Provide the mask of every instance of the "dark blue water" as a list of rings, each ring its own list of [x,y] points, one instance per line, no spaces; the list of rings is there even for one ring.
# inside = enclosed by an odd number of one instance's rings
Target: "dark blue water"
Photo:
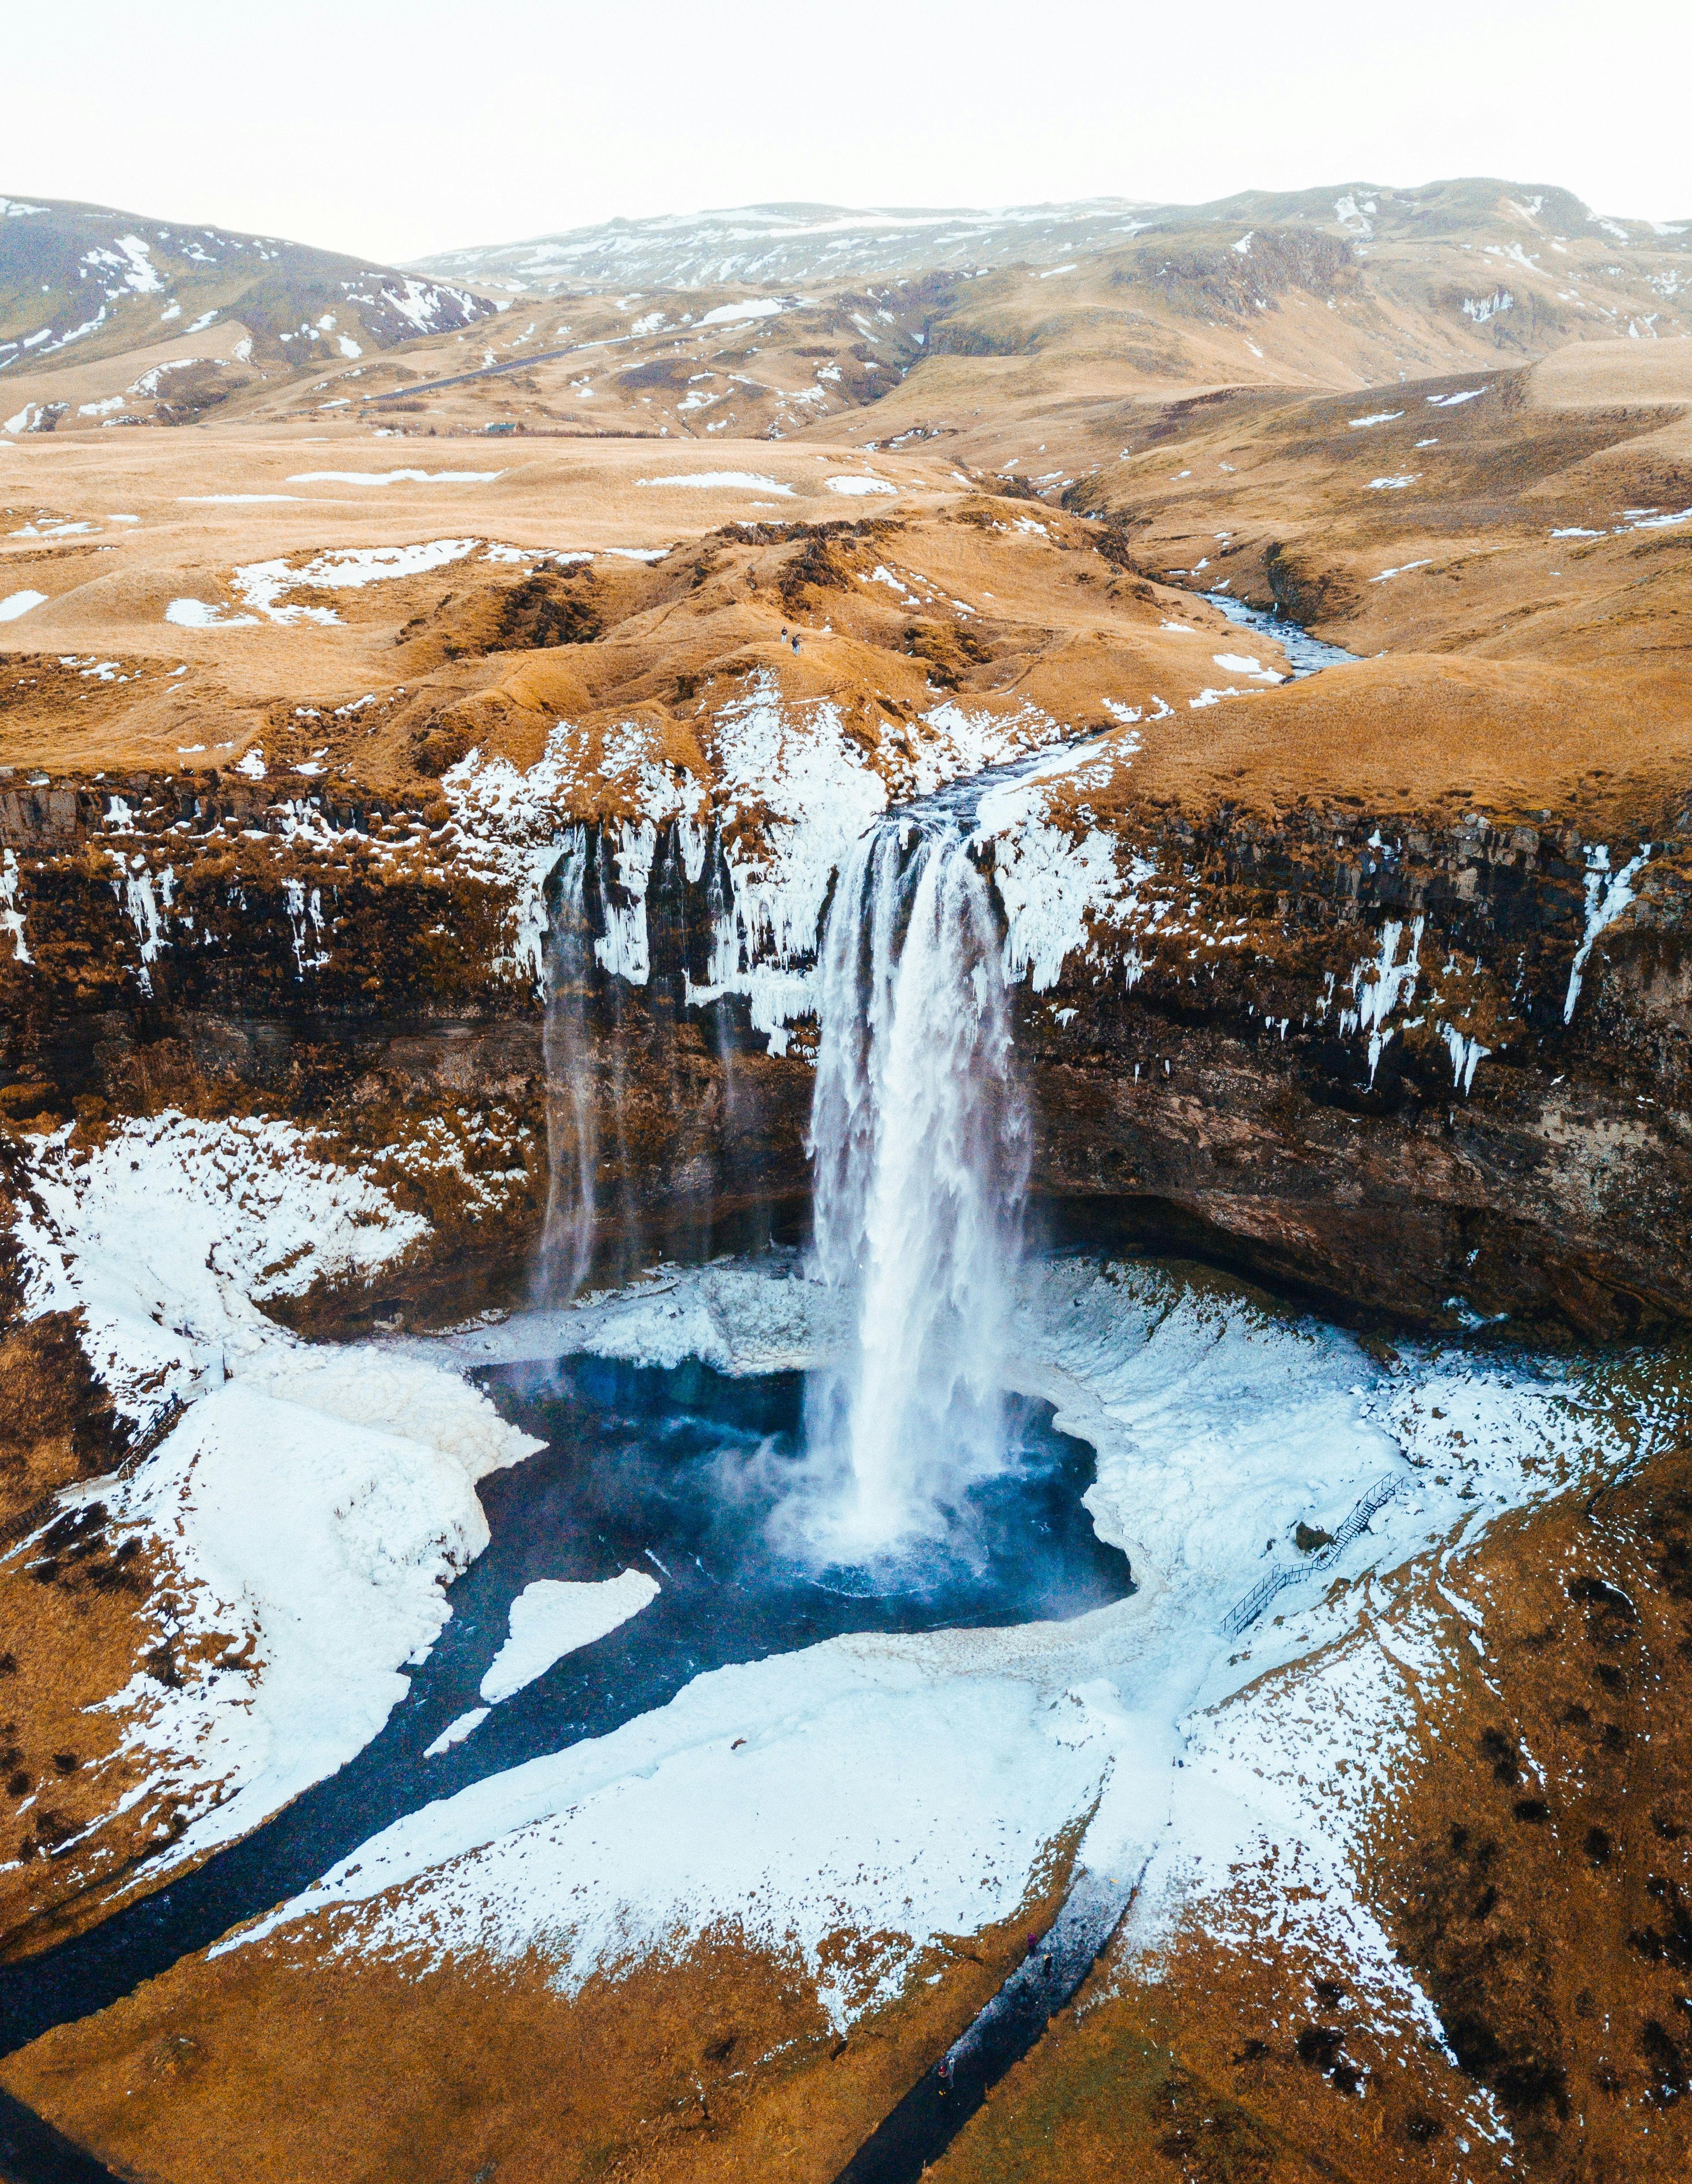
[[[731,1379],[695,1362],[667,1371],[580,1357],[549,1368],[499,1367],[479,1377],[503,1414],[545,1440],[542,1452],[481,1484],[491,1545],[450,1591],[450,1621],[379,1736],[357,1757],[245,1838],[76,1939],[0,1969],[0,2053],[109,2003],[239,1923],[290,1897],[404,1814],[491,1774],[606,1732],[671,1698],[695,1674],[856,1631],[911,1631],[1067,1618],[1124,1597],[1132,1588],[1126,1559],[1097,1540],[1080,1497],[1094,1476],[1092,1450],[1053,1429],[1049,1407],[1021,1401],[1012,1412],[1012,1457],[1003,1473],[960,1494],[944,1541],[874,1572],[812,1568],[784,1552],[773,1517],[803,1474],[801,1374]],[[613,1633],[572,1653],[500,1706],[465,1741],[432,1759],[425,1752],[452,1719],[479,1703],[477,1687],[507,1635],[511,1601],[535,1580],[600,1580],[630,1568],[649,1570],[662,1587],[656,1599]]]

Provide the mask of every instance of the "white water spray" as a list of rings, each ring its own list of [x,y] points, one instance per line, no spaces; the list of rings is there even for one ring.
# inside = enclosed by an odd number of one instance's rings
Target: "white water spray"
[[[905,1537],[940,1533],[966,1485],[999,1467],[1006,1451],[1001,1369],[1008,1303],[1019,1262],[1030,1150],[991,896],[955,827],[890,818],[857,844],[836,888],[819,964],[820,1047],[812,1122],[817,1262],[825,1281],[847,1295],[855,1328],[852,1351],[839,1371],[813,1377],[807,1407],[811,1445],[846,1474],[847,1493],[833,1517],[831,1547],[846,1557],[886,1550]]]
[[[595,1241],[597,1126],[587,1019],[594,950],[585,900],[589,853],[586,832],[574,829],[558,869],[555,906],[547,933],[543,1047],[545,1064],[549,1167],[548,1199],[533,1284],[538,1303],[567,1303],[578,1294],[588,1273]]]

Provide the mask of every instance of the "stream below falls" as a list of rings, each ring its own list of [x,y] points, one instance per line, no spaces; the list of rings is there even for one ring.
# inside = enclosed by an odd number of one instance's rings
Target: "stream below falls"
[[[913,1632],[1075,1616],[1125,1596],[1133,1590],[1125,1557],[1098,1540],[1081,1498],[1093,1477],[1092,1451],[1052,1426],[1049,1406],[1020,1400],[1008,1407],[1005,1465],[962,1495],[946,1538],[875,1572],[798,1561],[771,1546],[768,1521],[804,1463],[802,1373],[729,1378],[694,1361],[667,1371],[582,1356],[548,1367],[501,1366],[478,1376],[502,1413],[545,1442],[542,1451],[480,1485],[491,1534],[489,1546],[449,1590],[450,1620],[382,1731],[355,1759],[237,1841],[77,1937],[0,1970],[0,2053],[108,2004],[187,1954],[300,1890],[399,1818],[481,1779],[611,1730],[666,1702],[696,1675],[852,1632]],[[427,1756],[446,1727],[477,1706],[478,1687],[506,1635],[513,1602],[536,1580],[600,1582],[628,1569],[651,1571],[660,1588],[650,1604],[607,1635],[573,1651],[500,1703],[464,1740]]]

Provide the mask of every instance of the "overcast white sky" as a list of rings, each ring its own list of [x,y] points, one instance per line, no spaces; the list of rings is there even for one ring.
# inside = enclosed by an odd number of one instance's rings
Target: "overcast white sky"
[[[1099,195],[1197,200],[1249,187],[1294,187],[1353,181],[1406,184],[1462,173],[1567,185],[1603,211],[1661,220],[1692,215],[1692,0],[1420,0],[1377,14],[1352,0],[861,0],[824,9],[794,0],[505,1],[483,7],[420,0],[299,0],[266,9],[220,0],[81,0],[75,9],[6,8],[0,193],[90,199],[152,215],[269,231],[388,260],[628,215],[797,198],[856,205],[1001,204]]]

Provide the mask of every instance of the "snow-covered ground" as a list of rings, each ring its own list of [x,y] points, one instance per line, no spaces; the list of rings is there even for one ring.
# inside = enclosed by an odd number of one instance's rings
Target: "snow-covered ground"
[[[1655,1429],[1588,1373],[1454,1352],[1406,1355],[1389,1368],[1341,1332],[1279,1317],[1221,1280],[1058,1259],[1030,1271],[1008,1350],[1019,1383],[1098,1452],[1088,1503],[1101,1535],[1128,1552],[1140,1589],[1132,1598],[1065,1624],[910,1636],[854,1636],[696,1678],[672,1702],[604,1736],[486,1780],[388,1829],[293,1903],[222,1947],[242,1947],[307,1913],[340,1906],[337,1947],[435,1963],[467,1950],[511,1960],[539,1948],[569,1992],[597,1969],[736,1924],[751,1941],[800,1951],[842,2025],[894,1990],[936,1945],[1014,1913],[1065,1830],[1084,1829],[1081,1861],[1096,1873],[1142,1878],[1137,1930],[1148,1950],[1194,1896],[1224,1892],[1270,1840],[1290,1846],[1323,1886],[1304,1915],[1332,1925],[1390,2006],[1426,2027],[1428,2005],[1388,1950],[1358,1880],[1369,1781],[1403,1763],[1401,1675],[1438,1673],[1437,1648],[1382,1648],[1358,1635],[1404,1565],[1583,1475],[1626,1462]],[[617,1295],[405,1347],[410,1356],[455,1352],[466,1364],[591,1351],[664,1366],[695,1355],[732,1373],[804,1365],[836,1339],[828,1294],[780,1256],[659,1275]],[[1395,1486],[1368,1529],[1317,1573],[1292,1540],[1298,1523],[1331,1531],[1383,1479]],[[1303,1572],[1242,1640],[1226,1635],[1223,1618],[1269,1568]],[[1258,1681],[1265,1669],[1322,1652],[1322,1669],[1286,1716]],[[841,1928],[879,1937],[868,1960],[846,1959],[826,1945]],[[1351,1796],[1330,1794],[1340,1759],[1356,1776]]]
[[[547,1953],[561,1984],[725,1924],[804,1956],[841,2024],[894,1991],[939,1945],[1014,1913],[1066,1833],[1094,1873],[1142,1880],[1133,1932],[1148,1958],[1193,1901],[1233,1903],[1272,1844],[1313,1880],[1303,1911],[1388,2008],[1426,2025],[1427,2004],[1388,1949],[1359,1881],[1367,1822],[1412,1760],[1405,1690],[1437,1691],[1451,1629],[1416,1624],[1394,1574],[1473,1538],[1489,1517],[1628,1462],[1670,1429],[1672,1395],[1611,1389],[1602,1370],[1445,1349],[1382,1360],[1340,1331],[1281,1316],[1221,1279],[1058,1258],[1026,1271],[1007,1351],[1016,1382],[1097,1453],[1087,1503],[1100,1536],[1131,1557],[1136,1593],[1069,1623],[903,1636],[857,1635],[699,1676],[665,1707],[423,1807],[227,1947],[335,1905],[340,1947],[438,1959],[448,1952]],[[372,1271],[422,1232],[369,1177],[324,1162],[288,1124],[165,1117],[123,1125],[91,1153],[38,1139],[21,1231],[34,1308],[82,1307],[91,1353],[126,1412],[143,1418],[166,1392],[198,1398],[133,1475],[68,1493],[148,1534],[173,1566],[178,1688],[141,1670],[118,1696],[129,1746],[187,1801],[191,1825],[166,1855],[181,1858],[232,1838],[354,1755],[377,1733],[447,1618],[444,1585],[488,1540],[474,1482],[533,1448],[463,1377],[476,1366],[589,1351],[660,1366],[695,1357],[731,1374],[804,1368],[838,1347],[840,1305],[791,1253],[656,1273],[625,1291],[441,1337],[329,1348],[299,1343],[260,1308],[327,1273]],[[651,1601],[654,1580],[628,1574],[605,1586],[537,1585],[522,1596],[479,1696],[489,1705]],[[1293,1543],[1298,1524],[1328,1532],[1385,1487],[1370,1527],[1316,1566]],[[1243,1635],[1227,1635],[1228,1612],[1269,1573],[1291,1580]],[[840,1929],[879,1937],[867,1957],[829,1947]],[[476,1708],[442,1742],[473,1732]]]
[[[316,1279],[368,1277],[426,1234],[427,1222],[399,1209],[370,1177],[316,1158],[312,1142],[288,1122],[236,1117],[210,1123],[169,1112],[122,1124],[93,1150],[72,1145],[70,1133],[36,1140],[29,1174],[36,1210],[25,1209],[17,1233],[32,1272],[31,1310],[84,1310],[90,1358],[126,1414],[144,1421],[166,1396],[183,1394],[224,1361],[233,1372],[246,1360],[295,1347],[260,1307],[266,1301],[304,1294]]]
[[[168,1398],[193,1397],[184,1417],[131,1474],[66,1491],[61,1509],[100,1500],[117,1529],[133,1527],[161,1550],[172,1577],[155,1609],[180,1681],[142,1669],[108,1703],[123,1717],[126,1751],[148,1763],[147,1780],[125,1799],[176,1791],[191,1823],[164,1856],[174,1862],[234,1838],[362,1749],[407,1689],[401,1666],[427,1652],[447,1618],[444,1587],[488,1543],[475,1481],[535,1448],[449,1365],[361,1344],[327,1349],[299,1342],[261,1311],[265,1300],[303,1293],[320,1276],[367,1274],[400,1255],[427,1228],[367,1177],[322,1161],[293,1126],[276,1121],[203,1122],[172,1113],[116,1128],[99,1149],[74,1152],[65,1138],[37,1140],[18,1237],[31,1277],[28,1310],[82,1310],[90,1357],[123,1414],[145,1423]]]

